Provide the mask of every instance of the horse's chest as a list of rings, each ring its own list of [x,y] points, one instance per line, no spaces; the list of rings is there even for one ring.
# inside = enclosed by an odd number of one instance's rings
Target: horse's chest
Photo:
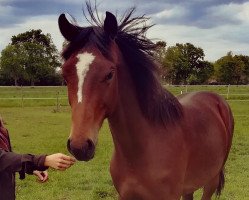
[[[158,200],[163,199],[162,197],[164,193],[165,189],[165,183],[159,177],[159,176],[155,171],[154,176],[151,176],[151,170],[145,169],[144,168],[136,169],[138,168],[132,169],[128,167],[124,167],[123,165],[113,165],[113,162],[111,168],[111,173],[114,185],[118,192],[122,200]]]
[[[145,193],[147,192],[143,184],[139,181],[138,181],[133,177],[128,177],[123,181],[115,183],[117,185],[117,189],[120,196],[122,200],[131,200],[133,199],[140,200],[149,199],[147,198],[149,195]]]
[[[135,170],[124,164],[115,160],[112,160],[111,166],[110,170],[114,185],[120,196],[122,200],[128,200],[133,199],[142,200],[145,192],[146,192],[143,181],[139,178],[139,174]]]

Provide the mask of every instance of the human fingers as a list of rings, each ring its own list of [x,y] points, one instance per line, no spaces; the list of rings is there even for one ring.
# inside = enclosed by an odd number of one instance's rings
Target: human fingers
[[[64,171],[65,170],[71,167],[73,165],[68,164],[64,164],[60,163],[58,166],[58,170]]]
[[[47,181],[48,179],[48,172],[47,171],[43,171],[42,174],[43,178],[43,182]]]
[[[61,157],[63,160],[72,162],[76,162],[76,159],[74,157],[68,156],[64,154],[62,154]]]
[[[53,155],[46,156],[44,164],[46,166],[51,167],[55,169],[59,169],[58,165],[59,166],[61,164],[73,165],[76,160],[73,158],[69,156],[65,155],[61,153],[57,153],[55,154],[51,154]],[[65,160],[66,162],[66,163],[64,162]],[[67,169],[69,167],[68,165]]]
[[[76,162],[65,160],[62,159],[62,161],[61,159],[59,163],[62,164],[70,165],[70,166],[74,164]]]
[[[43,182],[44,180],[44,178],[40,171],[34,171],[33,173],[36,177],[37,175],[38,180]]]

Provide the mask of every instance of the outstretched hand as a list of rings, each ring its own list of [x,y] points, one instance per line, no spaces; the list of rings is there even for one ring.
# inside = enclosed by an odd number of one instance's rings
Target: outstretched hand
[[[46,182],[48,179],[48,172],[46,171],[39,171],[35,170],[34,172],[33,170],[33,174],[36,176],[37,176],[38,181],[42,182]]]
[[[54,169],[63,171],[67,169],[73,165],[76,161],[75,158],[65,155],[61,153],[57,153],[55,154],[54,154],[46,156],[45,160],[44,165],[48,167],[54,168]]]

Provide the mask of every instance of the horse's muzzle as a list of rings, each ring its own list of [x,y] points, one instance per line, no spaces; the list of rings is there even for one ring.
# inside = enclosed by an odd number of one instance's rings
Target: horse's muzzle
[[[68,138],[67,144],[67,148],[70,153],[78,160],[81,161],[87,161],[91,160],[94,156],[95,152],[95,145],[92,140],[88,139],[83,145],[82,148],[75,148],[72,144],[71,140],[69,139]]]

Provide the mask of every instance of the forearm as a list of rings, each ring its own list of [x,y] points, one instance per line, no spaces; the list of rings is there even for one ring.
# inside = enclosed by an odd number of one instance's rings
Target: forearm
[[[28,174],[33,174],[33,171],[36,170],[43,171],[49,168],[44,165],[44,164],[46,156],[44,155],[37,155],[25,154],[23,155],[22,156],[22,171],[23,171]]]
[[[44,166],[45,156],[36,156],[29,154],[19,154],[12,152],[7,152],[3,150],[0,149],[0,171],[4,171],[5,170],[13,172],[17,172],[24,171],[25,173],[32,174],[34,170],[40,170],[42,171],[47,169],[48,168]]]
[[[16,172],[21,170],[22,168],[22,156],[21,154],[17,154],[12,152],[7,152],[3,150],[0,149],[0,171],[7,171]]]

